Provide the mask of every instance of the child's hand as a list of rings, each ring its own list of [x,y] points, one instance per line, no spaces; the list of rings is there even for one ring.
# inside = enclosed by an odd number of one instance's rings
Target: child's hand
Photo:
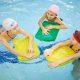
[[[49,63],[48,67],[51,67],[49,68],[54,67],[60,66],[58,65],[61,63],[58,62],[51,62],[53,63]]]
[[[30,59],[30,58],[34,58],[34,54],[32,53],[28,53],[26,57]]]
[[[45,27],[49,30],[51,29],[51,26],[49,26]]]
[[[51,49],[46,49],[48,50],[44,51],[44,56],[46,57],[47,56],[51,56],[52,52]]]
[[[28,47],[28,53],[34,53],[33,48],[31,45]]]
[[[42,29],[43,34],[48,35],[49,29],[45,28]]]
[[[28,47],[28,51],[27,58],[34,58],[34,54],[33,47],[31,45]]]

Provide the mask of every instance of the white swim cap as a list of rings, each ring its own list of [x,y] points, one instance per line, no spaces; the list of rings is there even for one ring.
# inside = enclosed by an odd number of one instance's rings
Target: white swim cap
[[[18,23],[14,20],[10,18],[8,18],[4,20],[2,25],[5,30],[6,31],[10,30],[15,27]]]

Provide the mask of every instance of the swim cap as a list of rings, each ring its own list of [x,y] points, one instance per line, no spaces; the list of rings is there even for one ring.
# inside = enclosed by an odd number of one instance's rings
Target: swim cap
[[[54,4],[52,5],[48,8],[48,10],[53,12],[57,14],[60,12],[58,11],[60,11],[58,6]]]
[[[73,35],[75,39],[76,40],[78,40],[76,41],[80,43],[80,31],[76,30],[73,34]]]
[[[2,25],[5,30],[6,31],[10,30],[16,26],[17,24],[18,23],[14,20],[10,18],[8,18],[4,20]]]

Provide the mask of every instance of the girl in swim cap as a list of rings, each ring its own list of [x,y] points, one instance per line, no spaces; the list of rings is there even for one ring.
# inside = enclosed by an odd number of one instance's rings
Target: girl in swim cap
[[[10,18],[7,18],[7,20],[6,18],[3,22],[1,30],[2,29],[4,28],[4,29],[0,36],[0,40],[8,50],[17,55],[24,56],[22,57],[30,58],[34,56],[32,45],[33,40],[33,36],[30,34],[26,32],[21,28],[20,27],[16,21]],[[31,54],[22,53],[18,51],[17,51],[10,46],[8,42],[9,41],[10,41],[15,38],[15,36],[18,34],[22,34],[27,37],[29,37],[29,41],[28,52]]]
[[[48,8],[47,12],[45,12],[45,14],[40,18],[39,23],[40,28],[41,27],[43,34],[47,35],[50,29],[56,28],[57,29],[66,29],[67,27],[66,26],[60,18],[57,17],[59,16],[57,16],[59,12],[60,11],[58,6],[54,4],[52,5]],[[43,27],[42,22],[46,19],[49,21],[54,21],[60,24],[60,26],[57,26],[57,27],[53,25],[49,25],[48,27],[44,28],[44,25]]]
[[[55,67],[65,62],[74,58],[76,58],[80,57],[80,31],[76,30],[73,34],[72,38],[63,42],[57,44],[51,48],[47,50],[44,54],[44,56],[51,56],[51,53],[55,51],[53,50],[55,50],[63,46],[68,46],[74,50],[75,52],[76,53],[72,56],[68,57],[63,60],[61,60],[57,62],[53,62],[49,64],[49,67]]]

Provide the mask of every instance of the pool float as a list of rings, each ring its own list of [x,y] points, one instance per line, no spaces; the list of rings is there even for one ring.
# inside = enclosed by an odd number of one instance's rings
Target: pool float
[[[15,38],[11,41],[13,41],[14,47],[17,51],[18,51],[28,54],[28,50],[29,40],[28,38]],[[40,54],[39,48],[38,47],[36,43],[37,42],[33,42],[32,47],[33,45],[34,53],[35,58],[37,58]],[[30,60],[32,59],[28,59],[22,56],[17,56],[19,60],[25,61]]]
[[[59,48],[54,51],[51,56],[47,56],[45,57],[47,61],[51,62],[53,61],[57,62],[55,61],[59,61],[71,56],[75,54],[75,53],[70,47],[66,46]],[[70,60],[60,65],[63,65],[71,62],[75,59],[71,59],[73,60]],[[46,52],[48,49],[45,50],[45,51]]]
[[[59,31],[59,29],[56,29],[54,28],[49,31],[48,35],[46,35],[42,33],[42,29],[40,27],[39,29],[35,36],[36,38],[42,41],[48,42],[51,41],[55,41],[56,38]],[[53,21],[45,21],[41,24],[45,27],[46,27],[50,25],[53,25],[57,27],[59,25],[61,25]]]

